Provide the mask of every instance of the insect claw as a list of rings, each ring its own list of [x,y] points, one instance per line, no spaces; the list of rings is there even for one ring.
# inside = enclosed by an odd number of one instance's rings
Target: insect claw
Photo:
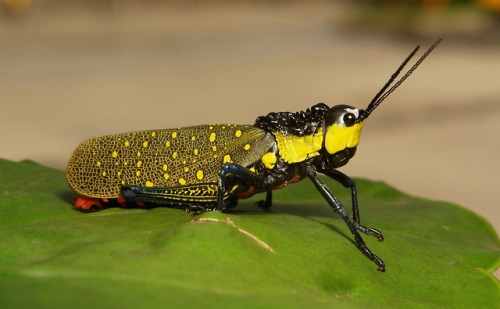
[[[199,204],[191,204],[186,207],[185,211],[191,213],[192,217],[200,215],[208,211],[213,211],[218,210],[214,207],[208,207],[202,206]]]
[[[378,256],[374,255],[373,256],[373,261],[377,264],[378,268],[379,271],[384,272],[385,272],[385,264]]]
[[[382,233],[378,230],[374,228],[367,227],[356,223],[355,221],[354,223],[354,227],[358,230],[368,235],[376,237],[379,241],[383,241],[384,239],[384,237]]]
[[[260,200],[255,203],[256,206],[265,210],[269,210],[271,208],[271,204],[270,206],[265,200]]]

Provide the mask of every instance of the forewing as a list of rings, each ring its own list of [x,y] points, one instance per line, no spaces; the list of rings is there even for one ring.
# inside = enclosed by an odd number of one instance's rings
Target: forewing
[[[262,130],[249,125],[204,125],[174,129],[168,129],[141,131],[97,137],[86,140],[78,146],[70,159],[67,170],[67,177],[71,187],[79,194],[91,197],[102,198],[117,198],[122,185],[126,184],[142,186],[173,187],[187,184],[206,183],[216,183],[220,172],[221,165],[225,162],[233,162],[244,166],[248,166],[255,162],[273,146],[274,138]]]

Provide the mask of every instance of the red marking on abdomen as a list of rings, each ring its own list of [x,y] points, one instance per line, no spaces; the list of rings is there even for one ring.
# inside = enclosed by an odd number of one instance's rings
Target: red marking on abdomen
[[[121,197],[114,199],[102,198],[102,199],[83,196],[79,196],[76,200],[73,206],[75,210],[76,209],[85,212],[97,211],[106,208],[119,206],[123,208],[131,207],[135,206],[141,208],[145,207],[145,204],[141,202],[129,203],[125,198]]]
[[[299,175],[295,175],[294,177],[289,180],[276,185],[271,188],[273,190],[281,189],[282,188],[290,184],[300,181],[303,178]]]
[[[103,200],[96,198],[92,198],[83,196],[79,196],[76,200],[73,206],[74,208],[75,209],[86,212],[100,210],[104,208],[102,204]]]
[[[240,199],[245,199],[251,197],[255,194],[255,187],[253,186],[249,186],[247,190],[247,191],[239,193],[237,196]]]

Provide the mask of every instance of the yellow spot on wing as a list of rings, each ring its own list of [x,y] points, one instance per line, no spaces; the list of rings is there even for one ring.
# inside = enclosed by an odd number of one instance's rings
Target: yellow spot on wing
[[[226,154],[223,159],[223,161],[224,163],[229,162],[231,162],[231,156],[228,154]]]
[[[162,171],[167,171],[167,167],[168,168],[166,164],[164,164],[162,168],[164,170]]]
[[[237,130],[235,133],[235,137],[239,138],[239,136],[240,138],[242,134],[241,130]]]
[[[192,136],[191,139],[192,141],[196,140],[196,136]]]
[[[195,155],[198,155],[199,153],[199,151],[196,147],[193,151],[194,156]]]
[[[154,185],[154,183],[150,181],[146,181],[145,185],[147,186],[145,187],[153,187]]]
[[[204,176],[204,174],[202,170],[198,170],[196,174],[196,176],[198,180],[202,180]]]
[[[213,151],[217,151],[217,146],[215,145],[213,145],[212,148]]]
[[[141,167],[142,165],[142,161],[138,161],[136,165],[137,167]]]
[[[212,142],[214,142],[216,139],[216,133],[212,132],[209,137],[209,141]]]
[[[117,151],[113,151],[112,153],[112,157],[116,158],[117,156],[118,158],[118,152]]]
[[[141,152],[139,150],[137,153],[137,157],[140,157],[141,156]]]
[[[126,147],[129,147],[130,145],[130,143],[127,139],[124,143],[125,148]]]
[[[170,141],[166,141],[165,144],[165,145],[167,148],[170,147]]]
[[[189,167],[184,167],[184,172],[188,172],[189,171]]]
[[[186,180],[183,178],[179,178],[179,180],[178,180],[181,185],[185,185],[186,184]]]
[[[136,175],[137,177],[140,176],[141,172],[140,171],[136,171]]]
[[[154,131],[152,131],[151,134],[152,137],[155,137],[156,136],[156,132]]]
[[[101,162],[99,160],[97,163],[96,161],[96,166],[99,167],[101,166]]]
[[[251,148],[250,144],[244,144],[246,145],[242,148],[247,151]]]
[[[177,132],[173,131],[175,132],[172,132],[172,136],[171,134],[172,138],[176,138],[177,136]]]
[[[148,141],[144,141],[143,143],[143,147],[145,148],[148,147]]]
[[[167,180],[169,179],[169,174],[165,173],[164,175],[164,179]]]
[[[174,151],[172,154],[172,158],[175,159],[179,156],[178,155],[177,151]]]

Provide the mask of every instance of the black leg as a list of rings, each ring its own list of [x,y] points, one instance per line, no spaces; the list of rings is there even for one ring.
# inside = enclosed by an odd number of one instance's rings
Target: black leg
[[[360,251],[377,265],[379,271],[385,271],[385,264],[379,257],[372,253],[370,249],[366,245],[364,241],[358,232],[358,228],[356,228],[355,224],[350,220],[344,208],[339,200],[335,196],[331,191],[318,177],[316,173],[316,169],[312,165],[308,163],[304,163],[304,167],[306,175],[311,179],[317,189],[321,194],[327,201],[334,211],[340,215],[351,232],[354,238],[356,245]]]
[[[265,200],[261,200],[257,202],[257,206],[258,206],[264,209],[268,210],[271,208],[272,204],[272,191],[267,191]]]
[[[360,224],[360,220],[358,204],[357,191],[355,181],[348,176],[336,170],[321,170],[320,172],[339,182],[345,187],[351,190],[352,205],[353,213],[353,223],[356,229],[360,231],[369,235],[375,236],[379,241],[383,241],[384,237],[380,231],[374,228],[367,227]]]
[[[245,167],[237,164],[231,163],[224,163],[221,168],[218,183],[218,189],[217,210],[223,211],[226,207],[224,203],[224,199],[227,192],[226,184],[227,182],[227,177],[232,174],[238,177],[240,182],[251,184],[257,184],[263,182],[263,178],[257,174],[251,171]],[[266,197],[266,206],[268,200]]]

